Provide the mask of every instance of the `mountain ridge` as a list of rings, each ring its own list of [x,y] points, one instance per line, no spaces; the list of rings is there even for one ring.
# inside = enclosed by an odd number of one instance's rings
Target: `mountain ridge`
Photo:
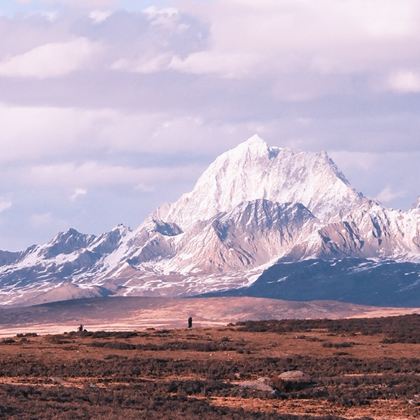
[[[247,141],[217,157],[199,178],[191,192],[182,195],[179,200],[171,204],[158,213],[159,217],[187,226],[196,221],[198,216],[206,220],[220,212],[227,211],[242,202],[258,199],[267,199],[278,203],[293,202],[300,202],[320,218],[334,218],[351,204],[361,203],[364,199],[362,194],[353,189],[326,152],[317,153],[296,151],[288,148],[270,147],[258,136],[253,136]],[[331,202],[338,203],[332,208]]]
[[[257,135],[217,157],[198,179],[191,192],[184,194],[175,202],[161,206],[134,230],[121,225],[102,235],[87,235],[72,229],[58,234],[46,244],[32,246],[21,252],[0,251],[0,304],[17,304],[35,299],[42,294],[54,295],[52,289],[68,290],[70,295],[93,295],[97,292],[128,296],[184,296],[248,286],[261,276],[265,269],[282,261],[291,263],[311,259],[330,260],[346,258],[363,258],[420,262],[420,207],[416,205],[407,211],[389,209],[357,192],[325,152],[316,153],[269,146]]]

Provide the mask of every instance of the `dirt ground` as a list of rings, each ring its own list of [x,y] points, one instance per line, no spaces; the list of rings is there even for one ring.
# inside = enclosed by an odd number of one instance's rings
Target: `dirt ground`
[[[189,315],[193,317],[195,327],[215,327],[250,319],[256,320],[279,319],[308,319],[325,318],[336,319],[360,317],[365,318],[402,315],[420,313],[420,308],[379,308],[332,301],[320,301],[302,302],[250,297],[193,298],[113,297],[54,302],[37,306],[9,308],[0,307],[0,337],[5,337],[19,333],[34,332],[41,334],[60,334],[71,329],[81,323],[88,325],[90,330],[106,330],[110,331],[144,329],[148,327],[163,328],[183,328]]]
[[[319,321],[277,321],[245,322],[223,327],[180,329],[151,328],[135,332],[91,332],[41,336],[27,333],[0,341],[0,418],[128,418],[239,418],[307,418],[332,419],[336,418],[409,419],[420,418],[420,315],[409,315],[394,318]],[[301,370],[308,378],[302,383],[279,383],[277,375],[289,370]]]

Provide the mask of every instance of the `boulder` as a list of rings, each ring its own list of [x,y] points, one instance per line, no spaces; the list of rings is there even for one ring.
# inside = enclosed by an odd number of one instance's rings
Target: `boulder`
[[[307,387],[312,385],[312,380],[310,376],[303,372],[298,370],[294,370],[290,371],[287,371],[280,374],[273,378],[272,379],[271,386],[276,390],[280,392],[287,392],[300,390]]]
[[[303,372],[299,370],[290,370],[292,371],[288,371],[281,373],[277,378],[285,381],[310,381],[310,376]]]

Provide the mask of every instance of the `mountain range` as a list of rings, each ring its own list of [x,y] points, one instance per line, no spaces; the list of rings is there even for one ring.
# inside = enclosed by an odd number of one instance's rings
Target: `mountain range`
[[[191,192],[184,194],[174,203],[162,205],[134,230],[121,225],[102,235],[83,234],[73,229],[58,234],[46,244],[32,246],[21,252],[0,251],[0,305],[25,305],[58,300],[102,296],[193,296],[212,293],[220,293],[293,299],[297,300],[320,299],[347,300],[355,303],[420,306],[420,200],[408,211],[390,209],[356,191],[326,152],[314,153],[269,146],[257,135],[219,156],[200,177]]]

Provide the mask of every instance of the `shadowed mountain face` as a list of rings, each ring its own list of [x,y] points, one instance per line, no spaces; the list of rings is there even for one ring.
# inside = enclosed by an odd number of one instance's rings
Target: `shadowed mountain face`
[[[269,268],[249,287],[211,294],[211,296],[243,296],[266,297],[289,300],[303,301],[322,300],[326,299],[345,302],[350,302],[364,305],[420,307],[420,264],[408,262],[382,261],[384,262],[362,259],[327,260],[308,260],[292,263],[279,262]]]
[[[298,298],[302,276],[291,276],[291,270],[298,272],[307,264],[306,260],[318,260],[321,271],[309,269],[303,273],[313,291],[307,295],[327,299],[344,299],[357,301],[371,294],[370,302],[402,305],[414,303],[408,292],[401,292],[400,283],[410,279],[414,291],[420,272],[415,262],[420,262],[420,208],[417,204],[406,212],[389,209],[355,191],[326,153],[304,152],[269,146],[256,135],[237,147],[219,156],[200,177],[193,189],[174,203],[161,206],[135,230],[119,225],[110,232],[97,236],[80,233],[73,229],[59,234],[47,244],[33,246],[21,252],[0,251],[0,304],[27,304],[52,300],[111,295],[158,296],[187,296],[229,289],[245,288],[258,279],[252,287],[260,287],[268,272],[286,270],[290,277],[286,283],[291,297]],[[364,274],[368,285],[357,280],[360,260],[377,267]],[[346,281],[330,273],[337,260],[345,261]],[[264,289],[264,296],[278,297],[276,284],[268,282]],[[413,264],[407,273],[408,261]]]

